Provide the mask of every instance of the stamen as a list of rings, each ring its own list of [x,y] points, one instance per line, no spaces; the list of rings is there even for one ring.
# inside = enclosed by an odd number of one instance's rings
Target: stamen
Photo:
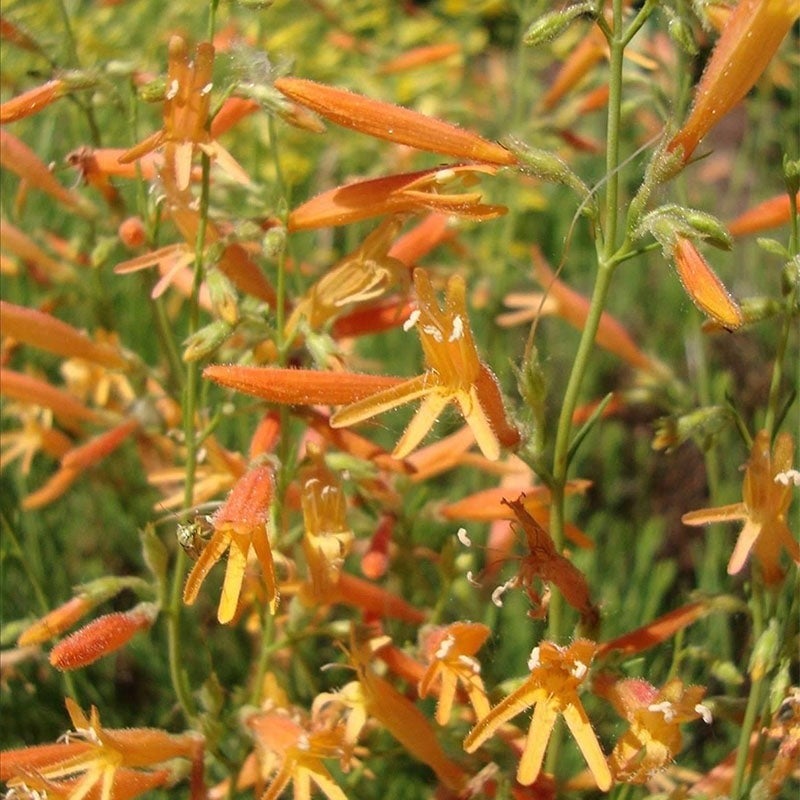
[[[702,704],[698,704],[693,708],[700,716],[706,724],[711,724],[713,721],[712,713],[708,707]]]
[[[527,663],[528,669],[532,671],[537,668],[540,664],[540,647],[536,646],[532,650],[529,658]]]
[[[672,722],[675,717],[675,710],[672,703],[668,701],[664,701],[660,703],[655,703],[648,706],[648,710],[662,713],[666,722]]]
[[[455,643],[455,637],[451,634],[442,640],[437,650],[434,655],[435,658],[441,660],[446,658]]]
[[[444,338],[441,332],[438,328],[433,325],[424,325],[422,328],[422,332],[432,337],[436,342],[440,343],[444,343]]]
[[[576,679],[582,680],[586,674],[588,670],[588,666],[580,661],[576,661],[571,673]]]
[[[460,315],[456,315],[453,319],[453,329],[448,341],[453,342],[459,340],[463,335],[464,331],[464,327],[463,320]]]
[[[403,330],[406,332],[410,331],[416,324],[419,319],[421,313],[419,309],[414,309],[409,315],[409,316],[403,324]]]
[[[789,470],[776,474],[774,478],[774,482],[784,486],[794,485],[795,486],[800,486],[800,471],[795,469],[789,469]]]
[[[469,548],[473,544],[465,528],[464,527],[460,527],[457,532],[457,538],[460,543],[465,547]]]
[[[168,100],[173,100],[178,93],[179,89],[179,83],[177,79],[173,79],[170,83],[165,94],[165,98]]]

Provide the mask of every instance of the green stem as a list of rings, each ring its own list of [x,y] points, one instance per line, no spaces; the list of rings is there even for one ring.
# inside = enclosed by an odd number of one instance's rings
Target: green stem
[[[58,6],[64,28],[66,45],[68,50],[68,57],[72,64],[77,69],[81,69],[77,50],[76,39],[66,7],[64,0],[59,0]],[[81,109],[86,117],[93,145],[99,148],[101,145],[101,138],[100,129],[94,116],[93,110],[90,104],[76,96],[72,97]]]
[[[784,359],[792,331],[797,327],[793,312],[797,302],[798,286],[798,281],[795,277],[790,293],[785,299],[785,312],[783,318],[783,324],[776,352],[771,378],[764,426],[772,438],[775,432],[774,428],[779,410]],[[796,196],[790,194],[792,229],[790,241],[790,251],[793,256],[797,257],[798,245],[798,212]]]
[[[557,427],[553,458],[553,485],[551,489],[551,533],[556,551],[563,550],[565,535],[565,491],[567,480],[573,417],[583,380],[586,374],[616,263],[615,256],[619,214],[618,202],[619,188],[618,169],[619,165],[623,54],[625,46],[623,27],[623,0],[613,0],[613,29],[609,43],[610,49],[609,96],[606,147],[606,168],[605,229],[601,247],[598,251],[598,268],[588,313],[569,377],[562,404]],[[564,601],[560,593],[556,592],[552,596],[548,614],[548,637],[557,643],[563,636]],[[559,726],[553,732],[547,751],[546,768],[551,773],[555,772],[560,760],[560,752],[563,739],[563,726]]]
[[[180,625],[182,589],[186,564],[186,553],[180,548],[177,553],[167,612],[168,616],[168,646],[171,677],[176,696],[185,715],[190,719],[195,714],[195,705],[189,689],[187,676],[182,667]],[[183,426],[186,454],[185,459],[184,508],[192,508],[194,501],[194,489],[199,441],[195,427],[200,383],[200,365],[195,361],[187,363],[183,397]],[[189,303],[189,315],[188,336],[198,331],[200,321],[199,304],[199,293],[204,274],[204,253],[210,197],[210,158],[204,153],[201,158],[202,172],[198,231],[195,243],[195,257],[192,292]]]

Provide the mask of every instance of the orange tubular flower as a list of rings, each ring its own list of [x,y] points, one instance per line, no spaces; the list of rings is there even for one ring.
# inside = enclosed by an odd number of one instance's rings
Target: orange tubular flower
[[[224,504],[213,517],[214,534],[194,565],[185,585],[183,599],[188,606],[194,603],[201,585],[211,568],[221,557],[226,550],[230,550],[218,611],[218,621],[223,624],[231,621],[236,612],[248,555],[251,549],[255,551],[261,567],[267,591],[267,601],[273,614],[277,608],[278,596],[272,554],[267,532],[266,518],[274,489],[273,471],[271,466],[263,464],[252,468],[235,484]]]
[[[117,779],[127,771],[161,764],[173,758],[189,758],[192,762],[192,798],[199,798],[203,793],[202,778],[203,739],[194,734],[172,735],[160,730],[147,728],[106,729],[102,727],[97,709],[93,706],[89,718],[72,699],[66,698],[66,705],[74,727],[69,744],[52,746],[57,749],[48,762],[44,760],[45,751],[41,748],[32,748],[34,762],[26,761],[25,750],[17,751],[15,777],[8,781],[10,787],[18,787],[27,784],[29,772],[35,771],[33,776],[50,781],[78,777],[71,789],[70,797],[96,796],[101,800],[117,798]],[[155,773],[144,771],[139,773],[143,782]],[[137,795],[120,792],[120,796],[133,797]],[[131,779],[126,776],[125,784]]]
[[[206,128],[209,113],[214,55],[214,46],[208,42],[201,42],[196,46],[194,63],[190,61],[187,44],[181,36],[173,35],[169,42],[169,63],[163,113],[164,123],[163,128],[120,156],[119,161],[124,164],[134,161],[162,146],[165,152],[165,161],[178,189],[183,190],[188,187],[191,177],[191,161],[195,149],[201,150],[220,165],[234,180],[246,184],[250,183],[249,177],[231,155],[210,136]]]
[[[80,430],[80,422],[99,422],[102,418],[98,412],[82,404],[72,395],[51,385],[44,381],[22,373],[0,368],[0,394],[24,402],[52,410],[55,417],[71,430]]]
[[[119,351],[108,345],[94,342],[84,334],[71,326],[46,313],[0,300],[0,328],[3,334],[32,345],[66,357],[75,357],[91,361],[109,367],[122,367],[125,363]]]
[[[400,377],[286,368],[258,367],[248,367],[233,365],[213,365],[205,368],[202,376],[229,388],[265,399],[269,402],[296,405],[314,405],[321,404],[340,405],[360,400],[382,390],[402,384],[406,380]]]
[[[633,655],[660,644],[707,613],[709,607],[705,602],[699,601],[684,605],[665,614],[642,627],[599,645],[597,654],[599,658],[615,651],[627,657]]]
[[[370,665],[372,654],[368,643],[354,644],[351,661],[358,675],[358,682],[350,690],[362,703],[361,707],[356,709],[348,723],[349,730],[358,729],[368,715],[374,718],[396,738],[411,755],[434,770],[440,781],[449,788],[459,792],[466,784],[467,776],[461,768],[446,756],[427,718],[415,705],[383,678],[377,675]],[[341,692],[346,694],[347,686]]]
[[[519,431],[507,420],[496,378],[479,359],[469,326],[467,314],[465,282],[461,276],[454,275],[449,279],[444,309],[439,307],[427,271],[418,268],[413,275],[419,303],[418,313],[408,319],[418,328],[427,368],[424,374],[341,409],[331,417],[332,427],[349,426],[421,397],[422,404],[395,448],[394,457],[403,459],[419,444],[446,405],[452,401],[458,404],[484,455],[493,461],[499,458],[501,446],[512,447],[519,442]]]
[[[52,610],[25,630],[18,638],[18,646],[27,646],[44,642],[54,637],[68,628],[84,617],[95,605],[96,601],[87,594],[82,593],[75,596],[60,606]]]
[[[354,537],[346,519],[346,500],[339,478],[326,466],[323,452],[317,446],[309,445],[308,453],[312,463],[300,472],[301,500],[305,529],[302,545],[309,573],[310,591],[313,598],[324,599],[339,579],[345,559],[350,550]]]
[[[54,79],[40,86],[31,89],[5,102],[0,105],[0,125],[15,121],[34,114],[46,107],[61,97],[68,88],[64,80]]]
[[[344,725],[338,725],[331,729],[310,730],[285,712],[278,709],[252,715],[246,723],[252,732],[256,743],[256,751],[263,773],[266,777],[275,774],[260,800],[276,800],[290,783],[294,782],[294,799],[299,800],[309,800],[312,784],[316,785],[329,800],[347,800],[347,796],[337,784],[323,763],[324,759],[338,758],[345,766],[349,764],[352,748],[344,739]]]
[[[785,193],[764,201],[744,212],[727,225],[730,234],[735,237],[748,235],[781,226],[789,221],[791,217],[791,198]],[[798,193],[795,202],[800,206],[800,193]]]
[[[74,272],[69,265],[53,258],[29,237],[16,227],[5,220],[0,219],[0,241],[4,250],[16,256],[30,268],[34,275],[41,280],[44,276],[55,281],[65,281],[74,279]]]
[[[457,622],[448,626],[434,629],[425,637],[424,644],[430,663],[419,684],[419,695],[422,699],[431,693],[435,684],[441,683],[435,718],[440,725],[446,725],[449,721],[458,683],[463,684],[478,721],[489,713],[490,707],[480,675],[480,664],[474,656],[489,636],[490,630],[487,626],[477,623]]]
[[[461,52],[461,46],[454,42],[416,47],[389,61],[385,62],[378,68],[377,73],[386,75],[407,71],[442,61]]]
[[[464,741],[464,748],[469,753],[474,752],[505,723],[530,706],[535,708],[517,774],[518,781],[525,786],[533,783],[539,775],[548,741],[558,714],[562,714],[580,749],[600,789],[608,792],[613,782],[612,775],[578,695],[578,688],[585,678],[597,647],[589,640],[578,639],[565,649],[550,642],[544,642],[533,650],[529,661],[530,675],[522,686],[504,699],[476,724]]]
[[[581,42],[571,53],[560,69],[553,83],[542,99],[542,107],[546,110],[552,110],[565,95],[573,88],[605,57],[609,47],[601,30],[595,24]]]
[[[521,309],[497,317],[500,325],[510,325],[533,320],[540,314],[552,313],[558,315],[579,331],[584,329],[588,316],[589,300],[557,278],[547,263],[540,249],[534,245],[532,249],[532,258],[537,280],[546,292],[545,297],[538,293],[509,295],[506,299],[506,304]],[[601,317],[596,339],[597,344],[622,359],[633,367],[648,372],[655,372],[658,364],[641,351],[623,326],[610,314],[604,311]]]
[[[275,80],[275,87],[289,98],[339,125],[379,138],[427,151],[478,162],[507,166],[517,164],[516,156],[499,144],[484,139],[447,122],[426,116],[414,111],[338,88],[299,78],[282,77]]]
[[[85,212],[91,208],[91,204],[75,193],[64,188],[53,176],[49,169],[27,145],[4,129],[0,129],[0,165],[16,174],[29,185],[46,193],[55,199],[71,208]]]
[[[678,236],[673,247],[673,256],[677,272],[685,291],[694,304],[713,320],[728,330],[735,330],[743,324],[744,318],[740,308],[707,262],[699,252],[691,240]]]
[[[290,213],[287,224],[290,231],[343,225],[382,215],[430,211],[477,220],[491,219],[506,213],[506,206],[481,204],[481,192],[457,192],[450,189],[454,184],[468,187],[476,183],[480,174],[495,175],[498,167],[482,164],[457,164],[359,181],[326,191],[306,202]]]
[[[611,769],[615,780],[642,784],[670,764],[680,751],[682,743],[680,724],[700,718],[711,724],[711,712],[700,702],[706,690],[699,686],[685,687],[680,678],[671,679],[660,691],[642,679],[634,678],[616,682],[607,687],[602,679],[595,681],[595,690],[607,697],[617,710],[630,724],[630,728],[618,741],[610,757]]]
[[[41,488],[25,497],[22,503],[23,508],[28,510],[38,508],[51,502],[61,496],[66,490],[81,474],[114,452],[129,438],[139,430],[141,422],[136,418],[130,417],[86,442],[71,449],[62,456],[60,468]]]
[[[297,331],[300,320],[304,318],[312,331],[319,331],[331,320],[354,308],[368,304],[384,296],[390,291],[408,284],[407,269],[400,261],[389,256],[388,252],[403,223],[403,219],[395,216],[385,221],[367,236],[358,248],[345,256],[317,280],[299,301],[285,325],[286,338],[291,340]]]
[[[689,116],[681,129],[668,144],[667,150],[680,152],[683,164],[687,162],[702,139],[730,110],[740,102],[756,82],[774,55],[786,34],[800,15],[800,2],[796,0],[740,0],[729,18],[708,62],[695,92],[694,102]]]
[[[727,571],[730,575],[740,573],[752,552],[760,566],[766,583],[771,586],[779,584],[785,574],[780,563],[781,550],[785,549],[796,564],[800,565],[800,546],[787,526],[788,509],[791,503],[793,486],[800,485],[800,473],[792,468],[794,443],[790,434],[783,432],[776,437],[772,453],[768,431],[762,430],[755,437],[745,473],[742,492],[743,502],[722,507],[695,511],[683,515],[682,520],[687,525],[699,526],[717,522],[740,520],[745,522],[728,564]]]
[[[81,668],[123,647],[135,634],[152,626],[158,614],[158,607],[151,603],[141,603],[129,612],[117,612],[104,615],[96,619],[58,643],[52,650],[49,657],[50,663],[58,669],[63,671]]]

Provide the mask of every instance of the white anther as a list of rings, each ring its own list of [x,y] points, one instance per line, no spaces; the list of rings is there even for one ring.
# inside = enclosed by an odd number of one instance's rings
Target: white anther
[[[413,328],[416,324],[419,319],[421,313],[419,309],[414,309],[406,320],[403,325],[403,330],[407,332]]]
[[[464,329],[464,324],[462,319],[460,315],[456,315],[453,319],[453,329],[448,341],[453,342],[458,340],[463,337]]]

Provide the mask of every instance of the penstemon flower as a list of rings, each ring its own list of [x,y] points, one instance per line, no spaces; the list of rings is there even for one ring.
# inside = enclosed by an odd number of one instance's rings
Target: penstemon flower
[[[435,719],[441,725],[446,725],[450,717],[457,687],[461,683],[479,720],[488,714],[490,707],[480,674],[480,664],[474,656],[489,636],[489,628],[479,623],[456,622],[448,626],[429,631],[424,638],[424,648],[427,652],[430,663],[419,683],[419,694],[422,699],[430,694],[437,683],[440,687]]]
[[[277,609],[278,595],[272,554],[267,532],[267,516],[274,489],[273,469],[269,464],[260,464],[247,471],[234,486],[224,504],[213,517],[214,533],[195,563],[184,587],[183,599],[188,606],[194,603],[204,580],[211,568],[222,556],[226,550],[230,550],[218,610],[218,620],[222,623],[230,622],[234,617],[238,604],[248,556],[251,550],[255,552],[261,567],[267,591],[267,601],[273,613]]]
[[[800,481],[800,474],[792,468],[794,445],[791,435],[785,432],[778,434],[771,452],[769,432],[762,430],[755,437],[745,473],[742,491],[742,502],[716,508],[698,510],[683,515],[682,520],[685,524],[696,526],[713,523],[741,520],[745,523],[729,560],[727,571],[731,575],[741,572],[752,552],[763,573],[765,582],[769,585],[779,584],[784,575],[780,557],[784,548],[796,564],[800,565],[800,546],[787,526],[787,515],[794,488]]]
[[[682,743],[681,724],[700,718],[710,725],[712,720],[709,709],[701,703],[705,689],[699,686],[686,687],[680,679],[674,677],[659,690],[643,679],[634,678],[618,681],[609,685],[603,678],[595,682],[595,690],[607,697],[617,710],[629,722],[630,728],[618,741],[609,759],[615,779],[633,783],[644,783],[656,773],[668,766],[680,751]]]
[[[249,176],[227,151],[205,130],[209,114],[214,56],[214,46],[208,42],[199,42],[196,48],[194,61],[190,61],[187,43],[181,36],[175,35],[170,38],[168,49],[169,61],[163,115],[164,127],[118,157],[121,164],[130,163],[163,146],[167,174],[174,179],[176,187],[182,191],[188,187],[191,177],[192,159],[195,149],[199,149],[215,161],[235,180],[244,184],[250,183]]]
[[[174,735],[152,728],[107,729],[101,726],[98,710],[93,706],[88,717],[72,699],[66,698],[66,704],[74,729],[66,743],[49,746],[49,750],[37,747],[3,753],[4,773],[11,771],[14,777],[3,775],[12,788],[43,780],[45,790],[49,788],[48,782],[57,780],[56,789],[64,779],[75,779],[69,788],[69,798],[83,798],[93,791],[100,800],[116,800],[118,779],[133,793],[119,792],[119,796],[137,797],[136,788],[146,789],[156,774],[160,777],[158,783],[163,783],[166,776],[142,769],[159,765],[173,758],[189,758],[193,764],[191,795],[193,799],[203,796],[202,776],[203,738],[195,734]]]
[[[753,86],[769,63],[787,33],[800,16],[800,2],[796,0],[740,0],[727,21],[695,91],[694,103],[688,117],[681,128],[668,144],[668,150],[678,152],[684,165],[703,138],[733,107],[739,103]]]
[[[464,741],[465,751],[473,753],[504,724],[527,708],[535,707],[517,774],[518,781],[525,786],[533,783],[539,775],[550,736],[558,715],[562,715],[583,754],[599,788],[604,791],[609,790],[614,780],[578,694],[578,689],[586,677],[597,646],[589,640],[579,639],[567,647],[561,647],[551,642],[544,642],[533,650],[529,661],[530,675],[520,687],[505,698],[474,726]]]
[[[349,426],[421,397],[421,405],[393,452],[396,458],[403,458],[416,448],[446,405],[451,402],[458,404],[484,455],[493,460],[499,458],[501,446],[512,447],[519,442],[519,432],[507,419],[495,377],[478,356],[467,317],[464,279],[457,275],[449,278],[444,309],[438,305],[427,271],[417,268],[414,273],[414,281],[419,303],[418,312],[410,317],[408,327],[417,326],[428,370],[421,375],[340,409],[330,420],[333,427]]]

